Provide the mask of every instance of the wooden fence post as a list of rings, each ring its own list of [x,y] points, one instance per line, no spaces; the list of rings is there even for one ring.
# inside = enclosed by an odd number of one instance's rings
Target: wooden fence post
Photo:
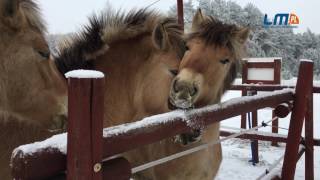
[[[314,136],[313,117],[313,92],[311,92],[311,96],[308,100],[307,106],[307,110],[305,118],[305,148],[306,146],[305,153],[305,179],[308,180],[313,180],[314,178]],[[312,84],[313,87],[313,82],[311,82]]]
[[[83,71],[75,71],[67,73],[68,81],[68,133],[67,156],[67,180],[102,180],[102,145],[103,120],[104,96],[104,77],[102,73],[94,72],[95,74],[89,77],[81,77],[78,73],[83,74]]]
[[[259,163],[259,149],[258,140],[252,140],[252,160],[253,164]],[[256,110],[251,112],[252,114],[251,121],[252,119],[252,128],[258,126],[258,110]],[[251,92],[251,96],[256,95],[257,95],[257,91],[249,91]]]
[[[242,64],[242,84],[246,83],[247,81],[248,72],[247,71],[247,61],[244,61]],[[245,129],[246,129],[247,123],[246,125],[247,121],[246,123],[247,117],[246,119],[246,114],[242,114],[241,117],[241,121],[240,128]],[[247,96],[247,91],[246,89],[242,89],[241,92],[242,93],[241,96]]]
[[[280,85],[281,83],[281,59],[275,59],[274,62],[274,83]],[[272,133],[278,133],[279,120],[278,118],[272,122]],[[274,141],[272,141],[271,144],[273,146],[278,146],[278,143]],[[273,109],[272,114],[272,118],[276,117],[275,116],[275,113]]]
[[[296,92],[293,105],[293,109],[290,122],[287,142],[282,170],[281,178],[285,180],[290,180],[294,179],[294,176],[296,167],[296,163],[298,159],[298,152],[299,146],[301,139],[301,134],[303,125],[303,121],[305,117],[307,111],[307,107],[308,101],[312,95],[312,86],[311,86],[313,79],[313,61],[300,61],[299,73],[296,88]]]
[[[182,26],[183,29],[184,27],[184,19],[183,4],[183,0],[177,0],[177,12],[178,20],[178,24]]]

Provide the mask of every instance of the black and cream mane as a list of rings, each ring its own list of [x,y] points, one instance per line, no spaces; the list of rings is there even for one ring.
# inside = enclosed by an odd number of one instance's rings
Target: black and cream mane
[[[181,57],[183,56],[185,49],[184,42],[182,38],[182,32],[181,28],[177,23],[176,19],[164,16],[157,12],[144,9],[133,10],[126,14],[118,11],[108,10],[98,15],[93,15],[89,20],[89,24],[84,27],[83,31],[72,36],[62,45],[56,58],[56,65],[59,71],[63,74],[71,70],[80,69],[93,69],[93,61],[96,57],[105,53],[112,44],[118,41],[134,38],[140,35],[151,35],[155,27],[160,23],[168,33],[170,44],[177,49],[177,54]]]

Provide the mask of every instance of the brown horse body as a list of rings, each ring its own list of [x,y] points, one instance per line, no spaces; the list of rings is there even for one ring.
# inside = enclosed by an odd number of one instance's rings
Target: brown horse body
[[[0,0],[0,99],[0,143],[0,175],[1,179],[10,179],[10,170],[9,168],[11,153],[14,148],[19,145],[33,142],[52,135],[48,130],[53,122],[59,118],[59,115],[64,113],[64,102],[62,97],[66,94],[65,83],[55,68],[54,61],[49,59],[50,53],[44,36],[45,28],[39,15],[37,5],[30,0]]]

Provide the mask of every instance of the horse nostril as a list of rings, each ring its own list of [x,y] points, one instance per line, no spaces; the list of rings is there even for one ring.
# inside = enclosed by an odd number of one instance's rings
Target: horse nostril
[[[198,92],[198,90],[197,86],[194,85],[192,90],[190,94],[191,96],[195,96]]]
[[[175,79],[173,83],[173,89],[176,94],[179,90],[177,88],[177,79]]]

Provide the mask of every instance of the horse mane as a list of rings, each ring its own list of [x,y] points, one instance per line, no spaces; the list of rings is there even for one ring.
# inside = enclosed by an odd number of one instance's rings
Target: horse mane
[[[21,10],[30,26],[37,31],[41,33],[43,33],[47,32],[46,25],[42,17],[38,4],[32,0],[21,0],[19,5],[21,9]]]
[[[153,32],[156,25],[160,23],[167,31],[170,41],[171,46],[179,50],[177,54],[182,57],[184,53],[184,42],[182,38],[182,33],[181,28],[177,23],[176,19],[164,16],[159,13],[154,11],[150,11],[146,9],[132,10],[128,13],[126,13],[109,9],[99,15],[94,14],[93,16],[89,18],[89,24],[85,26],[83,31],[72,36],[59,47],[59,52],[55,60],[58,70],[63,74],[71,70],[80,69],[93,69],[93,60],[98,56],[106,52],[112,44],[124,40],[126,40],[144,35],[151,35]]]
[[[200,38],[208,45],[213,45],[217,47],[226,47],[234,54],[236,61],[231,64],[230,70],[224,82],[224,86],[222,90],[221,95],[229,88],[234,80],[237,76],[237,72],[239,68],[240,64],[239,60],[242,58],[245,52],[245,46],[238,41],[235,36],[235,33],[239,31],[239,27],[233,24],[227,24],[220,21],[211,16],[207,16],[200,24],[200,26],[197,31],[191,33],[185,38],[188,40],[196,38]]]
[[[244,54],[244,49],[242,44],[236,39],[235,35],[240,29],[239,27],[234,24],[227,24],[211,16],[207,16],[200,24],[200,26],[197,31],[193,32],[190,33],[187,37],[187,39],[200,38],[204,40],[207,45],[214,45],[218,47],[227,47],[234,54],[236,59],[241,59]]]

